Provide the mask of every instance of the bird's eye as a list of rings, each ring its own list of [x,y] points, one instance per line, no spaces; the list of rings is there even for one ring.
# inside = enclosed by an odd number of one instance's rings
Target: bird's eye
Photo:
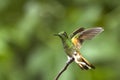
[[[67,33],[65,32],[64,31],[64,36],[68,37],[67,36]]]

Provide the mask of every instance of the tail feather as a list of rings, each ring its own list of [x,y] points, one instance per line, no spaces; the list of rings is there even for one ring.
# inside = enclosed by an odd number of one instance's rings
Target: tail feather
[[[95,67],[91,64],[83,57],[80,55],[75,56],[77,57],[73,57],[75,58],[75,62],[79,65],[82,70],[95,69]]]
[[[84,69],[87,69],[85,70],[90,69],[95,69],[95,66],[94,66],[90,63],[83,57],[81,58],[83,63],[85,63],[83,65]]]
[[[85,62],[82,62],[78,63],[78,64],[82,70],[95,69],[95,68],[92,64],[88,64]]]
[[[79,63],[78,65],[79,65],[82,70],[86,69],[84,70],[86,70],[90,69],[88,67]]]

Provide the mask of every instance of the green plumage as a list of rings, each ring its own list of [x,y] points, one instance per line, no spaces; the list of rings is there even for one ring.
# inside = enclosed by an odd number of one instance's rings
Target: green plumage
[[[79,50],[80,49],[82,44],[84,40],[88,40],[93,38],[94,37],[98,34],[102,32],[104,30],[100,27],[96,27],[98,28],[92,28],[84,30],[84,28],[80,28],[76,30],[71,34],[70,35],[69,37],[65,31],[64,33],[64,31],[57,34],[55,35],[58,36],[61,38],[63,45],[65,51],[68,57],[68,59],[73,58],[74,58],[74,61],[79,65],[81,69],[87,69],[85,70],[93,68],[94,70],[95,67],[86,60],[81,54]]]

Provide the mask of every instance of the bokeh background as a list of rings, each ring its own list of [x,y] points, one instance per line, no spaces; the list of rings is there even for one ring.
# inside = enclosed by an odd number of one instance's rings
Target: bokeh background
[[[90,28],[99,26],[103,27],[105,31],[96,37],[92,40],[86,41],[81,49],[81,52],[86,59],[96,66],[96,70],[91,70],[85,71],[80,69],[76,63],[72,63],[59,79],[60,80],[120,80],[120,0],[0,0],[0,80],[53,80],[58,73],[65,64],[67,60],[67,58],[60,40],[58,37],[52,35],[61,31],[65,31],[69,34],[76,29],[80,27]]]

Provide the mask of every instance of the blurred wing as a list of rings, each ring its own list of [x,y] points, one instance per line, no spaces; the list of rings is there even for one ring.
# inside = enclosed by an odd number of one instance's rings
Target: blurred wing
[[[78,29],[74,31],[72,31],[74,32],[70,34],[70,38],[73,38],[76,34],[81,32],[84,31],[84,28],[82,27]]]
[[[79,36],[78,39],[86,40],[90,40],[91,39],[102,32],[103,30],[104,32],[104,29],[100,27],[96,27],[98,28],[93,28],[82,31]]]
[[[102,32],[103,31],[105,31],[100,27],[96,27],[98,28],[92,28],[81,31],[79,31],[79,30],[74,33],[74,35],[71,40],[72,40],[73,44],[78,48],[80,49],[81,48],[81,44],[82,44],[84,40],[90,40],[91,39]]]

